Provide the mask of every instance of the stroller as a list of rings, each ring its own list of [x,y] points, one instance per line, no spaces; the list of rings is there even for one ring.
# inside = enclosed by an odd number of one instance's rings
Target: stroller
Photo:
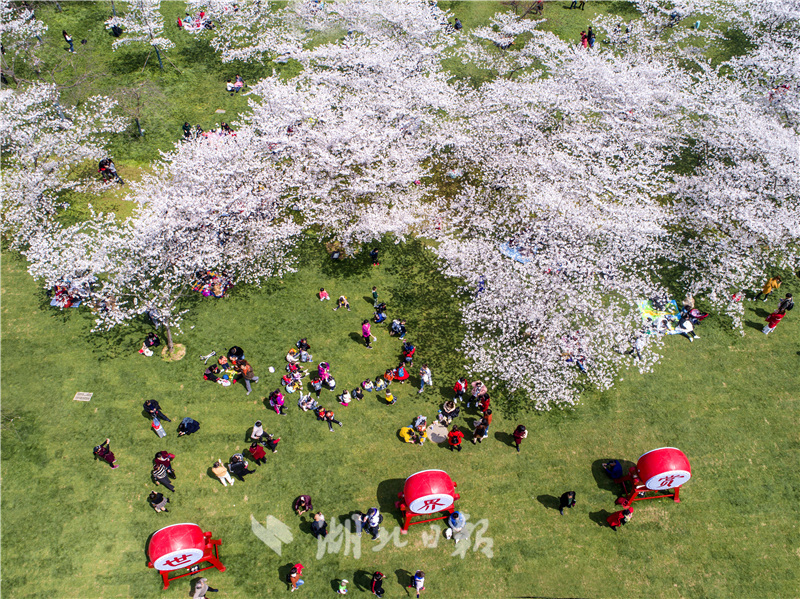
[[[102,175],[104,182],[108,182],[115,181],[124,186],[124,182],[117,172],[114,162],[109,156],[100,161],[98,165],[98,170]]]

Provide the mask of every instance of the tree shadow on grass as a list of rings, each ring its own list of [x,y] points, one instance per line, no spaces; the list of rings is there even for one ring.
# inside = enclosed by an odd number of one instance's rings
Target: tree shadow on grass
[[[560,501],[557,497],[550,495],[539,495],[536,499],[547,509],[560,510]]]

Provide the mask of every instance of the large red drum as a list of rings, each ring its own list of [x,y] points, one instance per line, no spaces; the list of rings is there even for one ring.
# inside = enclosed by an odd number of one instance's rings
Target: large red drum
[[[665,447],[652,450],[640,456],[637,462],[637,467],[639,478],[649,490],[662,490],[675,489],[686,483],[691,477],[691,469],[688,459],[684,453],[677,448]]]
[[[446,510],[451,507],[459,496],[455,491],[455,484],[446,472],[439,470],[424,470],[411,475],[406,479],[403,493],[404,501],[410,511],[416,514],[430,514]]]
[[[169,526],[161,529],[154,533],[149,542],[147,551],[149,560],[153,567],[160,571],[171,571],[188,567],[202,560],[206,552],[206,540],[200,526],[192,523],[183,523]]]

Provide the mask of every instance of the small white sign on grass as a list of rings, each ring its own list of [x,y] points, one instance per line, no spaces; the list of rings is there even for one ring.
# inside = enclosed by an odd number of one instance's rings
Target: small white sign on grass
[[[83,392],[77,392],[72,400],[77,401],[83,401],[87,402],[91,400],[93,393]]]

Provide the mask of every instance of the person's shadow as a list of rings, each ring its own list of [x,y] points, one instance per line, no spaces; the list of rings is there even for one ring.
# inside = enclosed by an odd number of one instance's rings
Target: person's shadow
[[[507,445],[511,447],[516,447],[513,435],[505,432],[495,432],[494,436],[496,440]]]
[[[554,496],[550,495],[540,495],[536,498],[545,508],[549,509],[560,510],[560,499]]]
[[[372,579],[372,573],[365,570],[359,570],[354,573],[353,584],[361,591],[370,591],[371,587]]]
[[[411,572],[401,569],[397,569],[395,572],[398,584],[405,589],[407,595],[409,595],[409,588],[413,581],[413,575]]]
[[[746,321],[745,325],[756,330],[760,331],[762,330],[764,325],[761,324],[757,322],[750,321]]]
[[[360,345],[364,343],[363,338],[359,333],[355,332],[351,332],[349,336],[354,341]]]
[[[372,297],[370,296],[363,296],[363,299],[369,304],[374,306],[374,301]]]
[[[607,518],[612,514],[606,510],[599,510],[601,511],[593,512],[589,513],[589,518],[599,526],[603,527],[608,525]]]
[[[278,568],[278,574],[280,582],[286,584],[288,588],[289,586],[287,582],[287,579],[291,571],[294,566],[294,564],[290,562],[290,563],[283,565]]]

